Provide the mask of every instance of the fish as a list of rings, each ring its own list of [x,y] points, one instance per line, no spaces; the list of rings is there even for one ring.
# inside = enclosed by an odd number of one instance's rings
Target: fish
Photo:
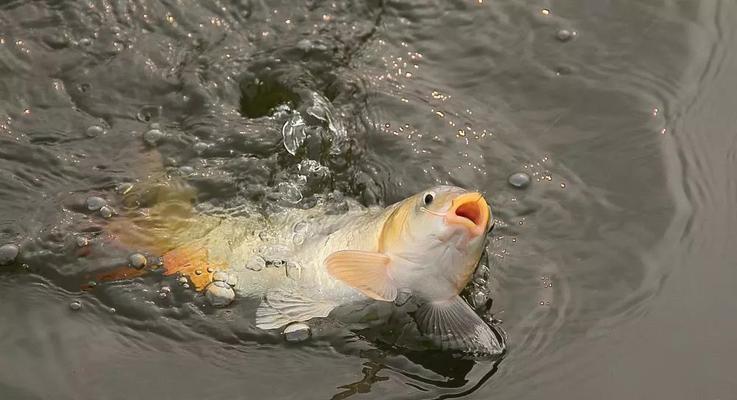
[[[260,299],[255,316],[255,327],[266,330],[279,329],[293,323],[328,317],[339,307],[362,302],[394,302],[401,296],[411,296],[419,305],[413,316],[419,331],[441,349],[493,355],[502,353],[504,346],[491,328],[459,295],[471,279],[484,250],[493,219],[490,207],[481,193],[453,186],[437,186],[415,194],[385,208],[362,206],[356,202],[349,202],[348,210],[340,215],[328,214],[320,204],[309,209],[292,209],[267,216],[254,210],[242,211],[238,215],[196,212],[193,206],[195,193],[183,187],[172,190],[171,182],[129,194],[128,202],[140,210],[113,219],[106,230],[125,246],[163,255],[161,264],[165,275],[181,275],[189,278],[197,290],[205,290],[218,271],[226,271],[237,279],[234,288],[239,297]],[[102,280],[126,279],[145,272],[124,268],[105,276]]]

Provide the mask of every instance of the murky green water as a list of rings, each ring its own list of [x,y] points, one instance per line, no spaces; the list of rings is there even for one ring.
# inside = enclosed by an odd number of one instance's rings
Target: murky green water
[[[21,246],[17,261],[0,269],[0,397],[7,399],[475,398],[482,399],[729,399],[737,396],[736,248],[737,142],[734,125],[737,87],[734,21],[737,9],[730,1],[372,1],[240,1],[167,1],[1,2],[0,7],[0,242]],[[253,327],[253,305],[240,302],[221,310],[200,307],[200,297],[174,283],[171,298],[159,299],[159,287],[172,283],[156,275],[79,291],[90,275],[115,265],[131,251],[106,244],[101,230],[109,220],[84,208],[87,196],[101,196],[116,212],[125,208],[118,191],[123,184],[135,181],[160,156],[165,172],[195,187],[199,211],[237,214],[309,207],[325,195],[353,197],[366,205],[387,204],[441,182],[483,190],[495,210],[496,224],[487,252],[494,314],[508,336],[508,351],[500,362],[460,360],[438,352],[413,352],[325,324],[310,341],[295,345]],[[514,172],[530,173],[532,184],[516,190],[506,180]],[[97,250],[88,255],[77,246],[81,235]]]

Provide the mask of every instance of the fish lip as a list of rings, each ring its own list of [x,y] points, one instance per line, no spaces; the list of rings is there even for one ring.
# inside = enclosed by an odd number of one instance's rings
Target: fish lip
[[[490,212],[488,204],[481,193],[475,192],[469,192],[458,196],[452,202],[451,208],[445,216],[445,220],[447,224],[462,227],[468,230],[471,236],[474,237],[484,234],[490,218]]]

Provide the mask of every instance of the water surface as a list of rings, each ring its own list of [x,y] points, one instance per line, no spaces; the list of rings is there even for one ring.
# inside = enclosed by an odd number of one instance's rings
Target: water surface
[[[735,119],[735,6],[729,1],[377,1],[3,2],[0,8],[0,242],[21,246],[19,259],[0,273],[0,394],[7,399],[250,398],[435,398],[560,399],[617,398],[735,398],[737,286],[734,203],[737,199]],[[162,171],[195,187],[200,212],[271,213],[311,205],[324,196],[348,196],[368,205],[385,205],[441,182],[484,191],[495,211],[496,226],[487,249],[493,312],[508,336],[508,351],[500,362],[458,360],[441,353],[408,351],[325,324],[313,340],[295,346],[255,329],[247,301],[220,311],[201,307],[196,295],[174,284],[173,299],[161,300],[157,294],[165,279],[150,277],[79,290],[89,274],[115,265],[129,250],[106,246],[100,230],[107,220],[82,207],[87,196],[101,196],[117,211],[127,208],[119,194],[121,185],[139,180],[160,159]],[[520,170],[532,175],[532,184],[522,191],[507,184],[507,176]],[[85,235],[99,251],[85,258],[75,243]],[[297,115],[306,115],[306,130],[284,130]],[[163,133],[153,141],[144,135],[154,127]],[[81,301],[81,310],[70,310],[71,301]]]

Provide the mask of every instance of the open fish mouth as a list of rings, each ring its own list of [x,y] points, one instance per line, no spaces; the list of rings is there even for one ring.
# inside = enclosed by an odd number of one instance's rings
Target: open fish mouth
[[[484,233],[488,224],[490,216],[489,206],[481,194],[476,192],[462,194],[453,200],[451,208],[446,216],[446,220],[449,224],[462,226],[468,229],[473,236],[477,236]]]

